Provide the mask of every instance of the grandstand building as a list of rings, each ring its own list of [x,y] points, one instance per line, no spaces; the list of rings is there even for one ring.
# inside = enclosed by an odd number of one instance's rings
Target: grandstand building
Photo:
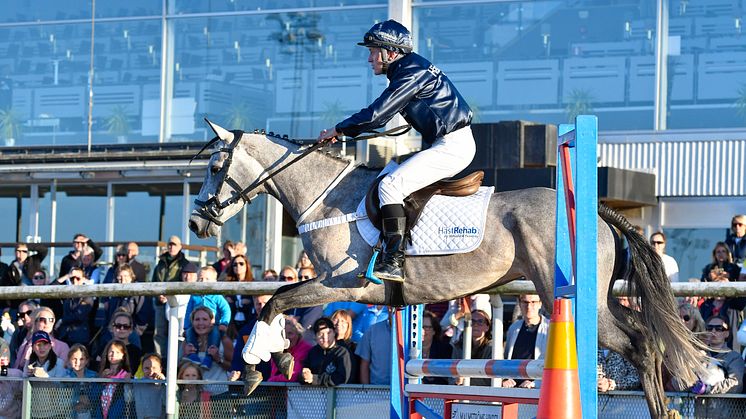
[[[698,276],[715,241],[722,240],[732,215],[746,212],[746,36],[743,32],[744,0],[553,0],[531,1],[477,0],[299,0],[295,1],[243,0],[132,0],[125,2],[12,0],[0,12],[0,215],[4,220],[0,241],[68,241],[79,231],[99,241],[157,241],[176,233],[187,243],[217,245],[216,239],[199,240],[187,230],[187,219],[205,171],[205,159],[189,160],[212,135],[202,118],[207,117],[230,129],[263,129],[301,139],[314,138],[319,131],[371,102],[385,86],[385,77],[373,77],[366,62],[367,51],[355,44],[373,23],[393,17],[412,29],[416,51],[438,65],[454,82],[474,110],[479,124],[518,119],[545,124],[566,123],[579,113],[598,114],[600,131],[599,166],[651,174],[652,201],[620,197],[627,216],[650,232],[663,227],[669,237],[668,252],[679,260],[683,277]],[[294,262],[299,250],[296,230],[277,202],[263,196],[227,224],[220,240],[241,240],[248,244],[249,256],[257,270]],[[417,148],[416,137],[392,142],[377,141],[346,151],[368,161]],[[56,266],[64,252],[58,250],[53,259]],[[623,185],[632,196],[637,185]]]

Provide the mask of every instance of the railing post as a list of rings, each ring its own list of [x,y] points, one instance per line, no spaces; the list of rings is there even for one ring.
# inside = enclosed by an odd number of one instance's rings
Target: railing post
[[[179,318],[178,316],[179,304],[176,296],[168,296],[169,310],[169,314],[167,362],[166,387],[167,391],[166,406],[166,415],[168,419],[174,419],[178,418],[178,413],[176,409],[177,376],[179,332]]]
[[[25,378],[23,381],[22,402],[22,419],[31,419],[31,404],[32,390],[31,383],[29,378]]]

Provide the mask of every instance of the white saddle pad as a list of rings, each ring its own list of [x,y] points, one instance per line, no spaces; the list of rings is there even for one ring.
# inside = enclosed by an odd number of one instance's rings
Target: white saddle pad
[[[411,241],[407,246],[405,254],[415,256],[452,254],[470,252],[478,248],[483,239],[486,219],[487,208],[491,197],[494,192],[494,187],[481,187],[475,194],[465,197],[451,197],[439,195],[433,196],[426,204],[415,226],[410,229]],[[356,224],[359,232],[369,245],[375,246],[379,240],[380,232],[368,219],[365,207],[365,198],[357,207]]]

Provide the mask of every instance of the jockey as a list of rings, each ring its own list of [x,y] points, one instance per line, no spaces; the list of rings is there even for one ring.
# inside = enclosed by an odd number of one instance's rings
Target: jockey
[[[451,82],[440,70],[423,57],[413,52],[412,38],[409,30],[394,19],[374,24],[358,45],[369,48],[368,60],[375,75],[386,75],[390,84],[373,103],[331,128],[321,131],[318,141],[330,139],[333,143],[339,135],[354,137],[364,132],[382,127],[398,113],[422,136],[423,149],[404,162],[380,181],[379,192],[382,216],[383,244],[383,253],[374,266],[374,275],[380,279],[400,282],[404,281],[404,252],[406,245],[406,219],[404,209],[404,199],[412,193],[442,179],[456,175],[470,164],[475,154],[475,145],[470,126],[473,112]]]

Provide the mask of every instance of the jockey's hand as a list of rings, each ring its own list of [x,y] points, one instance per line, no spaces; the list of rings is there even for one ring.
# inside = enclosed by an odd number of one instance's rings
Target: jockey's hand
[[[503,379],[502,386],[504,388],[513,388],[516,386],[516,382],[512,379],[505,379],[504,381]]]
[[[518,387],[520,388],[531,389],[535,388],[535,382],[532,380],[524,380]]]
[[[337,137],[341,135],[341,134],[337,132],[335,127],[331,128],[325,129],[321,131],[317,139],[319,143],[328,139],[331,143],[335,143],[337,141]]]

